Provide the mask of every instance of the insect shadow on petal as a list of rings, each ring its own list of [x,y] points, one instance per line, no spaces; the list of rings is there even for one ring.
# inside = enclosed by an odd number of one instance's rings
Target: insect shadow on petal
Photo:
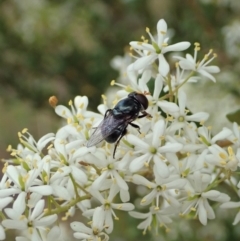
[[[122,138],[127,132],[127,126],[130,125],[135,128],[137,128],[140,134],[140,127],[132,122],[136,119],[146,117],[151,117],[151,115],[145,111],[148,107],[148,100],[144,94],[135,92],[131,92],[128,97],[119,101],[113,109],[108,109],[106,112],[102,121],[93,133],[87,143],[87,147],[95,146],[99,143],[104,140],[109,143],[115,143],[113,154],[113,158],[115,158],[115,154],[117,146]]]

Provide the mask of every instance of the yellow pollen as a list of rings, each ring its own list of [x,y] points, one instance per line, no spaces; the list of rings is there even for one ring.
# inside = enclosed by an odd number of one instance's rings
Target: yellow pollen
[[[33,166],[36,170],[38,168],[37,163],[37,162],[38,161],[34,160]]]
[[[191,191],[187,191],[187,195],[190,197],[192,195]]]
[[[50,144],[47,148],[48,150],[52,148],[53,146],[53,144]]]
[[[73,102],[72,104],[72,100],[71,100],[68,102],[69,106],[72,106]]]
[[[115,84],[115,80],[112,80],[110,83],[111,86],[114,86]]]
[[[179,66],[179,62],[176,62],[175,65],[176,68],[180,67]]]
[[[141,202],[141,203],[145,203],[146,201],[146,199],[142,199]]]
[[[149,33],[150,31],[150,30],[147,26],[146,28],[146,32]]]
[[[116,208],[121,209],[122,209],[122,205],[120,205]]]
[[[67,118],[67,123],[70,124],[72,123],[72,119],[71,118]]]
[[[161,34],[164,35],[167,33],[164,31],[160,31]]]
[[[208,165],[205,161],[204,163],[204,167],[207,168],[208,166]]]
[[[201,46],[200,45],[200,43],[196,42],[193,44],[197,47]]]
[[[106,100],[107,98],[103,93],[101,96],[103,100]]]
[[[18,134],[19,139],[22,135],[19,131]]]
[[[6,150],[8,152],[10,152],[12,150],[12,146],[10,145],[9,144]]]
[[[222,153],[219,153],[220,158],[225,159],[227,159],[227,155],[225,153],[221,152]]]
[[[26,128],[25,127],[22,131],[23,134],[27,132],[29,130]]]
[[[7,169],[8,165],[7,161],[4,165],[4,168],[3,166],[2,172],[5,173]]]
[[[215,53],[213,54],[214,58],[217,58],[219,56]]]
[[[81,109],[84,107],[84,103],[81,103],[79,106],[80,110]]]
[[[24,220],[26,218],[25,215],[21,215],[19,219],[22,220]]]
[[[191,206],[191,211],[194,211],[195,213],[196,209],[197,208],[192,207]]]
[[[23,175],[22,180],[25,184],[27,180],[29,176],[29,175],[25,175],[27,176],[24,176]]]
[[[112,100],[114,101],[112,102],[114,106],[118,103],[118,99],[114,99],[116,100]]]
[[[17,153],[18,152],[14,151],[9,155],[14,156],[18,155],[17,154]]]
[[[82,114],[78,114],[76,117],[80,120],[84,120],[84,118]]]
[[[5,183],[6,187],[10,187],[10,184],[12,184],[8,181]]]
[[[224,166],[226,165],[226,161],[220,161],[220,164]]]
[[[173,116],[169,116],[165,119],[167,119],[167,121],[173,121],[174,117],[173,119]]]
[[[169,45],[167,43],[163,43],[162,46],[163,47],[167,47]]]
[[[149,167],[149,163],[147,162],[145,162],[144,165],[145,167]]]
[[[230,156],[233,156],[234,154],[233,150],[231,146],[228,147],[228,152]]]
[[[204,57],[205,60],[207,60],[209,55],[207,54],[205,54]]]
[[[63,117],[64,116],[66,115],[66,111],[64,109],[62,112]]]

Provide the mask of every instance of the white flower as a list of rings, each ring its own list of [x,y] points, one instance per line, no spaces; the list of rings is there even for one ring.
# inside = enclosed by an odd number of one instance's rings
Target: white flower
[[[231,134],[227,139],[233,143],[235,147],[240,147],[240,131],[239,126],[235,121],[233,124],[232,131],[229,129],[225,127],[224,130],[232,132],[231,133]]]
[[[227,151],[215,144],[208,148],[211,153],[212,154],[208,154],[206,157],[207,162],[213,165],[221,167],[227,170],[236,171],[238,166],[239,166],[240,160],[240,148],[237,149],[237,153],[235,154],[233,149],[230,145],[228,148]]]
[[[79,119],[83,117],[83,114],[85,114],[87,106],[88,106],[88,98],[85,96],[76,96],[74,100],[74,105],[71,100],[70,102],[69,100],[69,105],[71,109],[70,111],[67,107],[60,105],[56,106],[55,109],[56,114],[57,114],[62,117],[67,119],[72,123],[77,122],[78,124]]]
[[[162,178],[158,176],[155,169],[154,168],[155,176],[155,182],[151,182],[149,181],[145,178],[139,175],[135,174],[132,178],[134,183],[139,185],[143,185],[147,187],[152,190],[147,195],[143,197],[141,201],[141,205],[148,205],[154,201],[155,200],[156,209],[159,208],[159,198],[161,197],[171,206],[175,207],[180,206],[180,204],[176,198],[172,195],[170,191],[173,190],[177,192],[179,189],[183,189],[186,183],[187,183],[185,179],[181,179],[178,175],[172,175],[168,177],[170,178]]]
[[[119,172],[119,166],[120,162],[112,158],[112,156],[107,155],[103,155],[99,156],[99,151],[95,157],[95,160],[98,165],[98,169],[99,168],[102,170],[100,175],[95,180],[92,185],[92,187],[99,190],[105,181],[108,180],[109,176],[111,178],[112,182],[116,183],[119,187],[120,188],[127,191],[128,189],[128,185],[120,175]]]
[[[178,105],[174,103],[166,101],[159,101],[158,104],[161,109],[166,113],[172,116],[172,120],[169,116],[168,120],[172,121],[171,126],[170,124],[169,131],[170,131],[176,132],[175,131],[185,127],[188,123],[193,121],[196,122],[201,122],[201,123],[207,120],[209,116],[209,114],[205,112],[200,112],[190,115],[188,115],[188,110],[186,110],[187,100],[187,98],[185,92],[181,91],[179,91],[178,96]]]
[[[105,241],[109,240],[109,239],[108,235],[103,232],[104,226],[103,220],[102,217],[104,215],[104,211],[99,207],[97,207],[94,211],[91,226],[91,228],[88,227],[82,223],[78,222],[73,222],[70,224],[72,229],[75,231],[73,235],[74,235],[75,238],[83,240],[90,240],[97,241],[101,240]]]
[[[177,175],[185,180],[186,184],[184,187],[185,190],[190,193],[194,193],[195,191],[194,187],[191,184],[191,177],[194,172],[199,171],[206,172],[206,170],[204,167],[205,161],[205,157],[208,151],[209,150],[204,150],[200,155],[192,154],[186,157],[179,160],[176,154],[172,153],[167,153],[166,156],[169,161],[171,165],[171,171],[174,177],[174,174]]]
[[[218,133],[217,134],[213,136],[211,132],[211,129],[205,126],[202,126],[198,128],[198,133],[200,137],[201,142],[208,146],[209,146],[215,143],[220,140],[222,140],[229,137],[232,133],[232,131],[226,128],[222,128],[224,129]]]
[[[168,224],[172,222],[172,220],[170,217],[170,215],[174,213],[176,210],[173,208],[167,208],[159,210],[159,208],[155,208],[154,206],[151,206],[148,213],[142,213],[133,211],[129,212],[130,215],[135,218],[140,219],[145,219],[144,221],[140,223],[137,227],[139,229],[143,229],[143,234],[146,234],[147,229],[150,229],[152,225],[153,226],[156,228],[160,226],[165,226],[166,230],[168,230],[166,224]],[[156,217],[156,219],[153,218]],[[154,222],[156,221],[157,223]]]
[[[26,158],[29,154],[32,155],[36,153],[41,154],[42,151],[45,146],[55,138],[53,133],[49,133],[43,136],[37,141],[33,138],[33,136],[29,133],[27,129],[26,128],[21,131],[23,132],[18,132],[18,136],[21,143],[21,145],[18,145],[18,149],[16,150],[12,149],[11,147],[7,149],[9,150],[7,151],[11,151],[11,155],[14,156],[24,158]]]
[[[44,216],[44,211],[45,201],[43,200],[38,201],[36,205],[33,209],[29,209],[28,214],[28,216],[25,216],[26,202],[25,204],[26,193],[20,193],[13,205],[13,208],[6,208],[4,211],[9,219],[6,219],[2,221],[2,225],[8,229],[27,230],[31,236],[32,240],[40,240],[38,230],[42,230],[43,229],[47,230],[48,226],[53,224],[57,219],[57,215],[55,214],[48,216]]]
[[[98,215],[97,217],[102,219],[101,222],[103,222],[105,225],[105,229],[107,233],[111,233],[113,230],[113,216],[117,221],[118,219],[114,211],[114,209],[126,211],[130,211],[134,209],[134,205],[131,203],[113,203],[113,199],[118,191],[112,188],[109,193],[107,198],[105,199],[102,195],[98,190],[93,189],[90,191],[93,196],[94,197],[102,204],[100,207],[103,212],[103,213],[100,218]],[[84,216],[89,217],[93,216],[94,214],[95,209],[91,209],[86,211],[83,213]]]
[[[216,190],[205,191],[208,185],[210,184],[211,180],[211,176],[207,174],[202,174],[199,172],[195,172],[192,176],[190,180],[191,184],[193,187],[195,192],[192,196],[189,192],[189,196],[190,194],[189,200],[184,201],[182,208],[183,212],[182,211],[182,215],[186,214],[192,211],[197,213],[194,215],[199,217],[199,221],[204,225],[208,224],[207,223],[207,219],[214,219],[215,215],[213,209],[210,205],[208,201],[208,199],[213,201],[220,202],[226,202],[230,200],[229,196]]]
[[[165,145],[162,145],[164,139],[165,131],[165,123],[162,119],[154,124],[153,131],[150,136],[146,136],[141,139],[134,135],[129,134],[127,137],[128,142],[135,146],[135,152],[142,155],[135,158],[130,164],[129,168],[131,172],[135,172],[141,169],[144,165],[149,167],[149,163],[152,159],[155,165],[154,167],[157,171],[160,176],[165,178],[169,176],[169,172],[168,167],[166,163],[167,159],[163,155],[164,153],[171,152],[177,152],[181,150],[183,144],[177,143],[165,143]]]
[[[164,56],[165,53],[172,51],[182,51],[186,49],[190,46],[190,42],[181,42],[176,44],[170,45],[168,45],[168,38],[166,38],[167,29],[167,25],[164,19],[160,19],[157,25],[157,31],[158,37],[156,41],[151,34],[149,29],[147,28],[146,30],[151,39],[152,43],[152,44],[147,43],[145,40],[143,42],[135,41],[130,42],[131,47],[141,56],[130,66],[133,66],[129,69],[132,71],[137,70],[141,70],[147,67],[153,63],[154,61],[158,59],[159,63],[158,64],[158,69],[159,73],[163,76],[166,76],[168,73],[170,68]]]
[[[214,82],[216,82],[215,77],[211,74],[220,72],[220,71],[219,67],[215,66],[207,66],[216,56],[216,54],[213,54],[213,57],[209,58],[213,51],[211,49],[208,54],[207,53],[201,61],[200,62],[197,58],[197,53],[200,49],[200,45],[197,43],[195,43],[194,56],[189,55],[191,54],[186,54],[186,58],[184,58],[180,56],[176,56],[174,57],[180,60],[179,63],[180,67],[185,70],[191,70],[195,71],[204,76],[210,79]]]
[[[32,237],[37,238],[33,240],[36,241],[48,241],[59,240],[59,235],[60,237],[61,232],[60,228],[58,226],[54,226],[49,230],[50,229],[42,230],[38,230],[39,233],[35,235],[31,234],[27,234],[23,233],[28,237],[18,236],[17,236],[15,240],[18,241],[33,241]],[[36,233],[36,230],[32,231],[35,233]]]
[[[175,91],[177,87],[181,85],[182,84],[186,81],[186,78],[188,78],[187,81],[189,83],[197,82],[200,78],[197,76],[193,76],[189,78],[187,75],[185,70],[183,69],[180,70],[179,64],[178,62],[174,65],[176,65],[176,71],[175,75],[171,74],[170,77],[170,82],[169,80],[172,90],[173,91]],[[167,84],[166,84],[164,88],[164,92],[170,91],[169,90],[169,83]]]
[[[39,193],[37,194],[44,195],[48,195],[52,194],[52,187],[38,182],[38,178],[43,169],[43,163],[44,162],[36,164],[36,165],[34,169],[28,171],[28,172],[23,168],[22,167],[9,165],[6,170],[6,173],[9,179],[9,182],[13,182],[13,186],[11,186],[7,189],[4,189],[0,190],[0,197],[4,197],[15,194],[23,192],[27,193],[28,192]]]

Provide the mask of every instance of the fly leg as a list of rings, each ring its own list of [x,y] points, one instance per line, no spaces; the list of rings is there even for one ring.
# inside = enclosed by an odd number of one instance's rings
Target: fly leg
[[[113,157],[115,160],[115,153],[118,145],[123,136],[126,135],[127,131],[127,129],[126,127],[123,131],[115,144],[113,153]]]
[[[105,113],[104,118],[105,119],[108,115],[111,111],[112,113],[112,109],[108,109]]]
[[[153,117],[148,113],[146,111],[142,111],[142,115],[138,116],[138,118],[148,117],[151,118]]]
[[[140,129],[141,128],[137,125],[133,123],[129,123],[132,127],[136,128],[141,135]]]

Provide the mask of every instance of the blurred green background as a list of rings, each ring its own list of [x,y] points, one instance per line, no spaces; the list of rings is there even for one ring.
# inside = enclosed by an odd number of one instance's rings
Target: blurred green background
[[[201,86],[206,96],[215,96],[220,114],[224,107],[227,114],[238,109],[240,88],[239,80],[240,68],[240,0],[234,0],[116,0],[71,0],[67,1],[59,0],[1,0],[0,5],[0,100],[0,157],[5,158],[9,157],[5,150],[8,144],[18,145],[17,132],[27,127],[36,139],[49,132],[55,132],[61,123],[48,103],[48,98],[52,95],[57,96],[60,104],[66,104],[77,95],[85,95],[89,97],[90,107],[94,111],[101,100],[101,96],[109,86],[110,80],[118,78],[118,72],[110,68],[110,61],[117,55],[123,55],[130,41],[139,40],[142,35],[146,36],[145,28],[149,27],[152,33],[156,33],[156,22],[163,17],[173,32],[172,44],[179,41],[201,42],[202,56],[212,47],[218,55],[218,59],[213,62],[220,67],[222,71],[217,78],[218,82],[215,87],[210,81]],[[175,224],[176,228],[171,234],[166,236],[152,237],[153,240],[240,240],[239,234],[230,223],[220,220],[219,225],[214,221],[209,223],[215,228],[202,228],[197,221],[191,223],[192,229],[183,226],[184,222]],[[126,221],[124,228],[119,226],[113,240],[151,240],[150,236],[141,237],[141,232],[131,225],[132,219]],[[229,103],[224,97],[231,95]],[[199,227],[199,232],[194,232],[195,227]],[[190,49],[193,54],[193,44]],[[219,100],[223,100],[224,106]],[[185,222],[187,226],[190,222]]]

